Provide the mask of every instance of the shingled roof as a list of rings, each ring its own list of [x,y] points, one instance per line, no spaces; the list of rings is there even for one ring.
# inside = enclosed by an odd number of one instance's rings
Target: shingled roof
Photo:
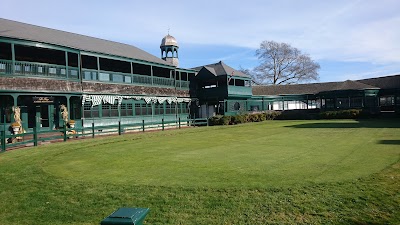
[[[347,80],[348,81],[340,82],[314,83],[308,84],[283,85],[254,86],[253,87],[253,95],[287,95],[294,94],[292,95],[301,94],[316,94],[321,92],[341,90],[353,90],[376,89],[380,89],[377,87],[355,81]]]
[[[0,18],[0,36],[33,41],[56,45],[86,51],[124,57],[171,66],[171,64],[134,46],[130,45],[106,40],[87,36],[68,32],[24,23],[14,21]]]
[[[377,87],[381,88],[382,89],[387,89],[400,88],[400,75],[394,75],[390,76],[380,77],[367,79],[359,80],[357,81],[359,82]]]
[[[199,71],[204,67],[215,76],[221,76],[232,75],[242,77],[250,77],[238,70],[236,70],[229,66],[224,63],[225,62],[219,61],[218,63],[210,64],[193,68],[191,69],[198,71]]]

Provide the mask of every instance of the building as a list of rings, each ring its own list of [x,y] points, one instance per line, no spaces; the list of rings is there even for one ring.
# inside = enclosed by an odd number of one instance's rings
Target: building
[[[14,122],[13,107],[18,105],[23,128],[28,131],[34,127],[44,130],[57,129],[64,126],[67,121],[74,120],[78,126],[89,127],[93,123],[100,126],[146,122],[158,123],[196,117],[204,118],[216,115],[231,115],[248,112],[275,110],[310,109],[329,110],[360,108],[376,112],[383,110],[390,111],[400,111],[400,75],[352,81],[276,86],[252,86],[251,77],[221,62],[197,67],[191,69],[179,68],[178,43],[174,37],[168,34],[162,40],[160,46],[161,58],[154,56],[134,46],[4,19],[0,19],[0,106],[1,124]],[[60,112],[66,107],[68,115]]]
[[[27,130],[36,126],[42,129],[56,129],[65,123],[61,117],[60,106],[65,105],[68,110],[68,120],[75,120],[76,124],[89,127],[93,123],[100,125],[114,124],[120,121],[123,124],[143,121],[150,122],[170,121],[189,117],[189,104],[191,100],[189,90],[190,82],[195,76],[195,70],[178,68],[176,63],[178,48],[176,40],[170,34],[164,38],[160,48],[166,52],[166,56],[161,59],[133,46],[86,36],[3,19],[0,19],[0,98],[1,122],[13,122],[12,106],[19,106],[21,110],[22,127]],[[171,58],[167,56],[170,51],[174,54]]]

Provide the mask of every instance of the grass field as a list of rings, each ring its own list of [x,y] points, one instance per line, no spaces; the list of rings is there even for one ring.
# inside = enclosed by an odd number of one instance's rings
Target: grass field
[[[351,120],[327,121],[271,121],[231,126],[207,127],[147,133],[140,133],[59,143],[12,151],[0,154],[0,224],[99,224],[102,219],[119,207],[149,207],[151,211],[146,219],[146,224],[339,224],[400,224],[400,120],[388,120],[355,121]]]

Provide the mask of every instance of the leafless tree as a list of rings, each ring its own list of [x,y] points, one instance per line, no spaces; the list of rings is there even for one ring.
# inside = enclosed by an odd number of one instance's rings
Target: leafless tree
[[[260,61],[260,65],[254,68],[252,71],[244,70],[253,77],[253,81],[257,84],[271,84],[275,85],[299,83],[303,83],[318,79],[318,71],[320,68],[319,64],[311,59],[309,55],[303,53],[298,49],[286,43],[278,43],[274,41],[264,41],[260,44],[260,48],[256,51],[256,55]]]

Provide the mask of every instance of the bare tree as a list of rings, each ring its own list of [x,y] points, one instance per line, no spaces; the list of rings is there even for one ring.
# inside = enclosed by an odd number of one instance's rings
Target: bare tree
[[[252,71],[246,70],[247,74],[250,74],[256,84],[271,84],[276,85],[285,84],[302,83],[314,80],[318,80],[318,71],[320,68],[319,64],[311,59],[309,55],[303,53],[298,49],[286,43],[278,43],[274,41],[264,41],[260,44],[260,48],[256,51],[256,55],[261,62],[259,66],[255,67]]]

